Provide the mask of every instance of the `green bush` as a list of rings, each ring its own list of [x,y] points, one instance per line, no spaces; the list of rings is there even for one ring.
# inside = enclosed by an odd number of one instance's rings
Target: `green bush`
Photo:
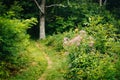
[[[43,74],[47,67],[47,61],[45,57],[44,58],[44,54],[45,54],[43,50],[41,50],[37,47],[35,42],[31,41],[30,40],[30,44],[27,48],[26,54],[25,52],[22,56],[21,62],[26,63],[23,65],[27,65],[25,67],[21,68],[19,72],[18,72],[14,75],[11,76],[6,79],[7,80],[35,80],[39,79],[42,74]],[[26,61],[27,59],[27,63]]]
[[[63,50],[63,41],[64,37],[66,37],[70,38],[74,36],[75,35],[73,31],[71,30],[68,32],[60,33],[52,35],[53,36],[48,36],[44,41],[47,46],[51,46],[53,48],[57,51],[59,51]]]
[[[109,54],[112,55],[115,53],[118,53],[119,51],[120,50],[116,50],[119,48],[120,46],[118,46],[119,42],[118,44],[118,36],[117,38],[118,34],[116,34],[117,30],[117,29],[114,25],[113,23],[108,23],[110,22],[103,23],[105,18],[98,15],[94,16],[88,18],[90,18],[89,21],[89,26],[88,26],[84,28],[90,35],[95,36],[93,37],[97,40],[96,41],[95,45],[96,49],[100,51],[100,53],[104,53],[102,54],[107,53]],[[117,49],[115,50],[113,49]]]
[[[24,50],[25,50],[29,43],[29,35],[27,35],[26,31],[29,27],[27,26],[32,26],[30,25],[35,24],[36,20],[33,18],[21,21],[22,20],[18,20],[16,19],[12,20],[0,17],[0,69],[1,67],[0,72],[0,77],[3,78],[1,77],[6,77],[10,75],[10,73],[15,71],[19,70],[20,66],[21,66],[21,62],[18,60],[23,56],[21,56]]]
[[[45,44],[48,46],[50,46],[57,51],[59,51],[63,49],[62,40],[64,36],[63,36],[60,34],[56,35],[50,36],[45,40]]]
[[[94,38],[95,42],[94,46],[92,47],[89,46],[89,41],[87,37],[82,41],[79,47],[72,46],[68,48],[69,56],[69,69],[67,73],[66,74],[66,79],[69,80],[102,80],[115,80],[117,75],[117,79],[118,79],[119,71],[116,70],[119,70],[119,63],[118,65],[119,55],[118,57],[120,50],[119,40],[116,33],[117,29],[115,27],[111,22],[111,24],[107,23],[102,23],[102,22],[104,18],[99,16],[93,16],[95,17],[91,17],[89,22],[87,26],[84,28],[83,29],[88,32],[88,35],[90,35]]]
[[[117,69],[116,74],[116,79],[119,80],[120,80],[120,57],[119,55],[119,59],[116,64],[116,71]]]
[[[73,47],[72,46],[72,50],[68,50],[70,51],[69,54],[69,68],[67,73],[66,74],[66,79],[69,80],[102,80],[100,79],[107,80],[115,80],[116,70],[115,66],[116,62],[114,58],[114,56],[111,56],[107,54],[102,54],[98,51],[93,48],[91,48],[86,44],[88,43],[83,44],[85,43],[82,44],[78,47],[77,48]]]
[[[114,62],[112,62],[112,58],[108,55],[107,54],[93,53],[87,53],[89,54],[81,53],[79,52],[80,55],[72,61],[70,65],[71,65],[70,68],[70,69],[67,74],[67,79],[72,80],[102,80],[100,79],[109,80],[115,80],[115,71],[116,71]]]

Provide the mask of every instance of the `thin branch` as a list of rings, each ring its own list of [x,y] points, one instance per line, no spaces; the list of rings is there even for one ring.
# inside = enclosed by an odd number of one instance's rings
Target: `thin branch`
[[[70,1],[68,0],[67,0],[67,4],[70,5]]]
[[[34,0],[35,3],[41,12],[44,14],[44,12],[36,0]]]
[[[66,7],[65,5],[59,4],[53,4],[45,7],[47,8],[55,6]]]

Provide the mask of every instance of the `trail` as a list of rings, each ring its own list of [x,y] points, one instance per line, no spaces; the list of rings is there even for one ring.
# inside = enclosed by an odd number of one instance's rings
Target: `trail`
[[[48,64],[46,69],[39,79],[37,80],[46,80],[47,71],[52,68],[52,62],[49,56],[45,53],[44,54],[44,55],[47,61],[47,65]],[[37,47],[41,50],[44,51],[44,50],[40,45],[39,43],[36,43]]]
[[[45,54],[45,57],[48,63],[48,65],[45,71],[38,80],[46,80],[46,78],[47,70],[52,68],[52,62],[48,56],[49,55]]]
[[[57,52],[53,49],[51,48],[53,47],[48,47],[43,44],[39,42],[36,42],[36,45],[39,49],[44,55],[42,56],[44,56],[46,60],[48,65],[47,66],[45,70],[41,76],[40,76],[38,80],[65,80],[64,75],[66,73],[68,65],[67,62],[67,56],[66,55],[62,55],[62,53],[61,52]]]

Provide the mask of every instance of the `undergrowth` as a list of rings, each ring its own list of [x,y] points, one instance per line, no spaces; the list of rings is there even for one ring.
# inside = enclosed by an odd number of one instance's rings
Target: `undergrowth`
[[[68,65],[67,60],[67,56],[65,55],[64,54],[62,51],[59,51],[59,52],[55,50],[55,48],[51,46],[47,46],[46,48],[46,46],[44,42],[45,41],[40,41],[40,43],[44,43],[41,45],[44,46],[44,50],[45,52],[50,58],[52,62],[52,68],[48,70],[47,69],[46,79],[44,80],[66,80],[64,77],[66,72],[67,72]]]
[[[13,76],[6,80],[35,80],[39,79],[40,76],[44,71],[46,69],[47,63],[46,59],[44,57],[44,52],[39,50],[36,46],[35,43],[36,42],[31,42],[31,44],[28,48],[27,51],[23,56],[24,59],[25,57],[27,61],[28,59],[28,63],[26,63],[27,65],[25,68],[21,69],[19,73]]]

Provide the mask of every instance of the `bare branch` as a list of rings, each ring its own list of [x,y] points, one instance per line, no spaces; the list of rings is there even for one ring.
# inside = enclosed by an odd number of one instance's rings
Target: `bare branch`
[[[47,8],[55,6],[66,7],[65,5],[59,4],[53,4],[45,7],[47,7]]]
[[[36,0],[34,0],[35,3],[41,12],[44,14],[44,12]]]

